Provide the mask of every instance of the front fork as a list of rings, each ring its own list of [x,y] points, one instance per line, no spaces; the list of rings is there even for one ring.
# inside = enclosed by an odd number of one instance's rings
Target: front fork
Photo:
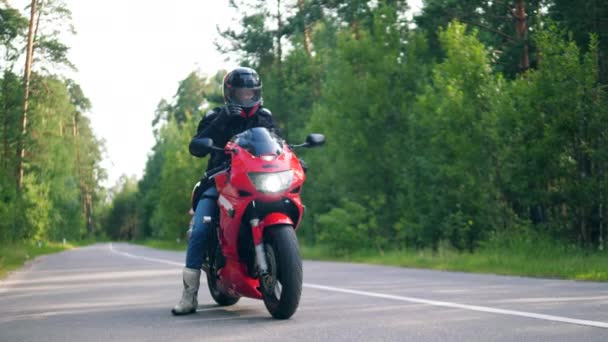
[[[258,271],[261,275],[268,273],[268,267],[265,254],[265,250],[263,241],[256,243],[254,242],[255,254],[256,264]],[[260,221],[259,219],[251,219],[250,223],[254,229],[261,229],[258,226]]]
[[[266,259],[266,255],[263,240],[263,234],[262,227],[260,227],[260,220],[257,214],[255,200],[252,204],[253,213],[252,211],[252,219],[250,219],[250,223],[252,231],[254,248],[255,252],[255,257],[258,274],[262,277],[268,274],[268,265]]]
[[[275,280],[269,270],[263,238],[263,230],[260,224],[261,222],[256,212],[255,202],[252,203],[253,210],[252,215],[253,218],[249,221],[252,228],[253,241],[255,253],[255,257],[257,272],[259,278],[262,291],[266,293],[272,293],[275,287]]]

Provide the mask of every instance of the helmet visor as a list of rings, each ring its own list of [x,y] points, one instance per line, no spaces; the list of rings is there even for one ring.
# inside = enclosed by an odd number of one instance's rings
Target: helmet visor
[[[252,107],[260,103],[261,97],[261,87],[249,88],[235,88],[229,88],[229,96],[228,96],[230,103],[236,104],[246,108]]]

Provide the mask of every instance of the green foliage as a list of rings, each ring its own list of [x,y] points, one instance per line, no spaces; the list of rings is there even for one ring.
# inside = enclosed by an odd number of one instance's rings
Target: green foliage
[[[3,51],[2,58],[8,62],[13,62],[18,56],[18,48],[14,45],[14,41],[19,38],[24,36],[29,21],[19,13],[19,11],[11,7],[3,1],[0,5],[0,51]]]
[[[204,84],[205,80],[201,78],[195,73],[191,73],[187,78],[180,82],[176,95],[177,100],[173,110],[173,117],[176,122],[181,123],[192,117],[198,117],[203,113],[200,113],[200,107],[204,94]]]
[[[221,31],[218,27],[218,31],[222,40],[215,43],[216,47],[220,52],[225,53],[231,52],[238,53],[244,65],[257,65],[264,66],[271,65],[275,59],[273,52],[273,42],[276,32],[268,29],[269,11],[265,2],[259,1],[258,11],[252,14],[244,14],[240,22],[242,29],[242,33],[230,28]]]
[[[503,247],[496,249],[491,244],[479,248],[475,253],[461,252],[445,246],[441,246],[437,249],[398,249],[380,253],[372,249],[362,249],[346,254],[336,254],[334,249],[324,245],[302,245],[300,250],[304,258],[315,260],[332,260],[348,262],[355,262],[416,268],[423,268],[439,270],[535,277],[554,278],[594,281],[608,281],[608,271],[605,260],[607,256],[605,251],[590,252],[584,249],[564,247],[547,237],[539,237],[539,240],[528,240],[525,246]]]
[[[20,214],[20,205],[16,190],[14,186],[14,179],[7,177],[6,173],[2,172],[0,175],[0,200],[0,242],[8,241],[12,240],[20,228],[19,221],[22,217]]]
[[[433,184],[431,190],[412,205],[421,206],[417,213],[423,213],[427,228],[438,231],[427,236],[431,241],[420,241],[425,245],[429,243],[436,246],[440,239],[446,238],[458,249],[472,249],[487,229],[498,226],[500,205],[494,179],[493,158],[497,153],[495,118],[492,107],[501,90],[501,80],[492,75],[485,48],[474,35],[466,34],[464,25],[453,23],[439,34],[446,56],[445,60],[434,67],[432,82],[417,98],[412,117],[418,142],[416,152],[426,159],[413,162],[412,171],[420,177],[416,184],[426,186]],[[425,191],[417,186],[414,191]]]
[[[606,130],[608,126],[608,104],[605,90],[599,85],[597,41],[593,40],[587,54],[582,54],[574,42],[564,39],[564,34],[553,26],[537,34],[536,38],[539,49],[539,68],[512,83],[509,93],[512,102],[505,103],[501,108],[505,131],[505,149],[511,181],[504,184],[509,200],[513,201],[520,214],[524,216],[527,211],[534,211],[533,220],[558,236],[565,237],[588,246],[599,244],[601,237],[607,191],[606,172],[608,159],[604,147],[607,143]]]
[[[37,183],[35,179],[29,174],[24,181],[24,199],[25,205],[24,210],[28,213],[26,216],[26,222],[28,230],[24,232],[24,236],[26,239],[36,241],[48,239],[48,230],[51,226],[52,220],[51,216],[53,203],[49,199],[50,188],[49,184],[41,183]]]
[[[173,239],[184,236],[190,219],[188,212],[190,205],[190,191],[195,183],[202,177],[202,164],[195,157],[191,156],[187,148],[192,136],[196,131],[197,122],[191,119],[184,123],[180,129],[175,121],[169,121],[161,132],[161,137],[165,140],[160,151],[164,157],[163,167],[156,185],[159,196],[151,220],[152,229],[156,237]]]
[[[117,223],[106,223],[105,228],[109,236],[124,239],[144,239],[150,237],[173,240],[177,238],[183,238],[189,224],[190,193],[193,186],[202,176],[206,159],[200,160],[190,155],[188,145],[197,128],[199,122],[210,107],[217,105],[222,98],[221,94],[224,71],[209,77],[204,77],[194,73],[189,74],[180,84],[172,103],[161,99],[153,124],[157,141],[147,162],[144,175],[140,181],[132,199],[136,204],[133,212],[137,219],[135,231],[129,235],[115,233]],[[123,219],[117,218],[119,223],[130,219],[131,212],[123,211]]]
[[[98,202],[99,182],[105,174],[99,165],[101,158],[101,144],[94,135],[85,114],[92,106],[76,83],[56,75],[57,67],[72,66],[67,57],[68,46],[58,39],[61,31],[73,31],[69,23],[70,12],[61,1],[46,1],[37,7],[34,63],[38,72],[32,73],[27,126],[23,135],[22,130],[24,81],[13,71],[14,63],[25,49],[25,35],[29,21],[5,2],[0,3],[0,50],[3,54],[2,75],[0,82],[0,225],[0,246],[9,242],[22,241],[60,240],[64,239],[77,240],[94,232],[93,208]],[[18,189],[16,173],[21,141],[25,147],[25,177],[22,189]]]
[[[66,67],[76,69],[67,56],[69,48],[60,38],[61,34],[74,34],[75,30],[71,23],[72,15],[70,10],[62,0],[47,0],[40,1],[37,7],[35,40],[34,49],[34,65],[37,65],[41,71],[50,72],[49,68]]]
[[[297,152],[309,165],[303,197],[308,209],[298,236],[309,245],[321,244],[339,256],[355,255],[359,252],[397,256],[391,251],[417,249],[460,256],[464,265],[455,269],[510,269],[501,259],[511,250],[531,259],[535,251],[549,257],[576,256],[570,270],[586,270],[572,278],[604,277],[602,270],[581,268],[580,250],[605,249],[608,183],[607,168],[608,106],[603,74],[605,48],[589,26],[577,20],[591,11],[587,5],[567,20],[563,19],[569,5],[559,1],[525,1],[528,29],[523,37],[515,35],[514,2],[428,0],[414,27],[405,18],[406,3],[402,1],[354,2],[303,0],[276,8],[264,3],[243,12],[242,30],[222,32],[229,45],[220,50],[240,53],[242,64],[257,68],[263,80],[265,105],[272,111],[289,143],[300,143],[311,132],[325,133],[328,142],[324,148]],[[171,115],[183,108],[201,83],[182,93],[183,81],[173,103],[161,102],[156,130],[157,142],[139,186],[140,211],[143,237],[178,238],[187,227],[187,193],[197,177],[196,163],[185,150],[198,118],[175,120]],[[518,66],[525,46],[529,46],[531,69],[525,72]],[[523,274],[560,275],[555,268],[543,273],[537,264]],[[485,253],[487,260],[466,259],[470,251]],[[422,255],[416,265],[438,265]],[[490,254],[502,241],[506,246],[502,254]],[[447,257],[438,262],[441,269]]]
[[[491,65],[495,70],[511,77],[522,71],[519,64],[524,47],[529,41],[524,37],[518,37],[516,28],[518,21],[515,15],[516,1],[471,0],[467,1],[449,0],[427,0],[421,12],[415,18],[415,24],[429,35],[430,44],[434,54],[443,57],[445,51],[442,47],[441,39],[438,32],[452,21],[456,20],[466,24],[469,30],[477,30],[479,40],[491,51],[491,55],[495,62]],[[545,12],[548,0],[525,0],[524,4],[526,15],[526,25],[531,27],[543,22]],[[532,64],[534,64],[534,55],[531,55]]]
[[[428,68],[424,66],[420,57],[425,54],[425,38],[404,31],[388,7],[380,7],[375,11],[373,32],[360,31],[360,38],[345,33],[338,37],[338,47],[333,52],[323,93],[323,101],[314,109],[308,131],[321,131],[327,135],[330,144],[316,155],[310,153],[311,174],[305,198],[314,213],[322,213],[340,202],[366,204],[377,202],[383,204],[371,206],[365,213],[365,222],[374,222],[371,235],[361,230],[358,235],[362,242],[383,248],[395,233],[395,222],[400,220],[407,197],[408,185],[402,177],[408,168],[400,158],[408,155],[410,141],[408,135],[411,123],[408,116],[399,114],[412,108],[415,93],[428,77]],[[316,226],[313,231],[323,230],[323,226]],[[322,172],[316,173],[316,168],[322,168]],[[406,39],[406,46],[400,43]]]
[[[135,179],[128,178],[123,176],[113,191],[114,193],[111,206],[108,211],[103,222],[107,236],[113,239],[124,239],[129,240],[136,237],[138,232],[137,230],[139,226],[137,211],[138,200],[137,195],[137,183]]]
[[[600,80],[605,84],[608,80],[608,58],[605,57],[608,50],[608,22],[606,19],[608,16],[608,4],[606,1],[596,0],[586,1],[578,4],[574,2],[566,0],[552,0],[548,10],[550,15],[555,21],[560,23],[563,27],[567,27],[578,47],[586,52],[591,50],[588,47],[595,45],[599,55],[603,57],[598,60],[599,66]],[[597,41],[594,44],[592,36],[596,37]]]
[[[368,241],[360,239],[362,236],[371,235],[369,230],[373,229],[374,222],[370,222],[369,210],[363,206],[353,202],[346,201],[339,207],[333,208],[327,213],[319,216],[318,220],[318,224],[321,230],[319,237],[320,241],[325,243],[329,246],[338,254],[363,248],[367,246]]]

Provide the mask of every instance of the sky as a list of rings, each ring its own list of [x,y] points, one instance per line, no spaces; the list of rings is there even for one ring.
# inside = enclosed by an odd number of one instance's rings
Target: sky
[[[74,73],[66,72],[66,76],[79,83],[85,95],[91,100],[92,110],[88,114],[97,137],[104,140],[106,150],[102,164],[109,176],[103,185],[107,187],[114,185],[121,175],[141,177],[148,157],[154,144],[151,125],[157,105],[161,99],[171,100],[177,90],[179,81],[185,79],[190,72],[197,70],[203,74],[212,75],[218,70],[237,67],[217,52],[213,43],[218,36],[216,26],[225,27],[237,21],[234,10],[230,8],[226,0],[63,0],[72,13],[72,23],[78,34],[65,36],[64,41],[70,48],[68,57],[79,70]],[[9,4],[22,10],[29,0],[9,0]],[[421,0],[409,0],[410,7],[419,9]]]
[[[213,42],[217,35],[216,24],[224,25],[233,15],[224,1],[176,0],[129,0],[85,0],[69,0],[65,2],[71,11],[77,34],[69,40],[70,58],[79,70],[73,77],[81,86],[86,96],[91,100],[93,107],[89,115],[96,135],[105,140],[106,153],[102,166],[107,170],[108,178],[105,185],[110,187],[123,174],[141,177],[148,156],[154,143],[151,125],[156,107],[161,99],[171,100],[177,90],[178,82],[195,70],[210,75],[221,69],[226,69],[231,67],[215,49]]]

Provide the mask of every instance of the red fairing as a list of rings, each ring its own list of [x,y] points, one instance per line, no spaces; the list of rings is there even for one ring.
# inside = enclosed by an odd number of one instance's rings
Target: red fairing
[[[253,241],[255,245],[262,243],[263,233],[265,228],[278,225],[282,225],[282,224],[294,226],[294,224],[290,217],[283,213],[279,213],[275,212],[268,215],[256,226],[252,227],[253,237]]]
[[[259,280],[249,277],[246,265],[237,261],[227,259],[225,266],[219,270],[220,281],[219,282],[220,286],[228,293],[233,296],[243,296],[258,299],[262,299],[262,296],[259,290]]]
[[[251,277],[247,264],[244,260],[245,256],[239,256],[239,234],[243,235],[243,229],[250,229],[254,245],[262,243],[265,230],[277,225],[290,225],[296,230],[301,222],[304,208],[299,194],[306,177],[299,160],[293,152],[285,145],[280,155],[256,157],[237,144],[230,142],[225,147],[226,153],[231,155],[231,166],[229,172],[217,176],[215,180],[219,195],[218,202],[220,210],[220,219],[219,240],[226,263],[218,272],[220,278],[218,283],[222,289],[234,296],[242,296],[261,299],[259,279]],[[291,185],[283,191],[272,193],[258,191],[250,179],[247,173],[273,173],[292,170],[293,174]],[[257,225],[252,227],[246,216],[255,200],[256,208],[260,208],[269,203],[283,203],[288,202],[292,209],[288,212],[279,211],[273,212],[264,212]]]

